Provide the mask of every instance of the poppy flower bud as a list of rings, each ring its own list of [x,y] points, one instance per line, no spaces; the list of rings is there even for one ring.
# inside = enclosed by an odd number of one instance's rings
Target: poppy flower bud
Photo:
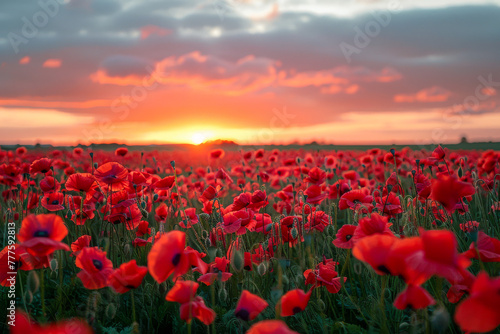
[[[28,285],[28,290],[32,292],[32,293],[36,293],[38,291],[39,287],[39,277],[36,271],[33,270],[29,272],[27,281]]]
[[[318,299],[317,302],[318,308],[320,312],[324,312],[326,310],[326,306],[324,302],[320,299]]]
[[[202,230],[202,238],[205,239],[209,238],[209,234],[208,231],[204,230]]]
[[[98,168],[98,164],[96,161],[94,164],[94,169],[97,169]]]
[[[158,194],[155,193],[153,196],[153,200],[155,203],[158,199],[159,198]]]
[[[335,234],[334,227],[332,225],[328,225],[326,228],[327,235],[332,236],[336,235]]]
[[[239,272],[240,271],[243,269],[244,265],[244,258],[242,252],[237,250],[234,253],[231,260],[231,264],[234,270]]]
[[[147,205],[145,201],[141,201],[141,207],[142,209],[146,209],[146,205]]]
[[[170,164],[172,167],[173,168],[175,169],[175,161],[173,160],[169,162],[171,163]]]
[[[57,270],[58,268],[58,263],[57,259],[53,258],[50,262],[50,268],[53,272]]]
[[[205,246],[208,248],[212,245],[211,242],[210,238],[206,238],[204,242],[205,242]]]
[[[294,227],[290,230],[290,234],[292,238],[293,239],[297,239],[298,235],[298,231],[296,227]]]
[[[216,255],[216,257],[223,257],[224,255],[221,249],[219,248],[217,248]]]
[[[201,213],[199,216],[199,218],[202,224],[206,224],[209,223],[210,219],[210,215],[206,213]]]
[[[131,245],[127,243],[127,244],[124,245],[124,254],[126,255],[130,255],[131,253]]]
[[[93,152],[90,152],[89,154],[92,159],[94,155]]]
[[[439,333],[443,333],[446,332],[450,322],[450,316],[447,310],[443,307],[438,307],[433,313],[431,317],[431,323],[432,327],[435,331]]]
[[[393,185],[389,184],[385,187],[387,187],[388,192],[391,192],[393,188]]]
[[[160,283],[158,288],[161,296],[162,296],[166,295],[167,289],[166,284],[164,281],[161,285]]]
[[[112,303],[110,304],[108,304],[105,310],[105,314],[107,318],[112,319],[115,317],[116,313],[116,306]]]
[[[395,155],[395,150],[396,149],[392,148],[391,147],[390,152],[394,157]]]
[[[225,301],[227,299],[227,295],[228,295],[226,290],[224,286],[222,289],[220,289],[218,294],[219,298],[221,301]]]
[[[29,290],[27,290],[24,295],[24,298],[27,304],[31,304],[33,300],[33,295],[31,291]]]
[[[461,166],[458,170],[458,176],[461,178],[463,175],[463,171]]]
[[[261,262],[257,267],[257,272],[258,272],[260,276],[264,276],[266,272],[266,268],[267,269],[265,264],[263,263],[265,262]]]

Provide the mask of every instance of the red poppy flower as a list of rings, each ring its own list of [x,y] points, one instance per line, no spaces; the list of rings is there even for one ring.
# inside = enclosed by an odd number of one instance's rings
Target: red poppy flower
[[[180,318],[188,323],[191,323],[192,318],[196,318],[208,326],[214,321],[216,317],[216,313],[205,305],[204,301],[201,297],[197,296],[193,301],[186,303],[182,304],[180,308]]]
[[[128,153],[128,149],[125,147],[119,147],[121,148],[117,148],[115,152],[115,155],[118,156],[124,157]]]
[[[265,320],[257,323],[251,326],[249,330],[245,334],[298,334],[298,332],[292,330],[288,327],[284,321],[280,320]]]
[[[127,292],[131,289],[135,289],[139,287],[148,271],[146,267],[141,266],[137,266],[135,259],[128,262],[124,263],[117,269],[111,274],[108,280],[108,285],[114,289],[118,293],[123,293]]]
[[[77,319],[65,320],[59,321],[59,322],[41,325],[31,322],[30,318],[22,311],[16,308],[15,315],[15,326],[10,326],[10,333],[13,334],[35,333],[40,334],[92,334],[94,331],[85,321]]]
[[[323,201],[326,196],[326,192],[323,192],[323,188],[320,186],[313,184],[304,191],[304,193],[307,197],[306,202],[311,204],[314,205],[318,205]]]
[[[219,159],[223,157],[224,157],[225,151],[221,149],[215,149],[210,152],[210,158],[213,159]]]
[[[12,244],[14,245],[6,246],[0,253],[0,286],[11,286],[11,283],[7,279],[11,278],[10,272],[16,272],[19,270],[30,271],[28,270],[37,269],[43,267],[38,259],[28,253],[25,248],[16,244]],[[12,257],[12,253],[14,253],[14,258]],[[14,268],[11,267],[13,264]]]
[[[378,275],[392,274],[387,266],[387,260],[390,253],[391,249],[398,239],[393,236],[377,234],[363,238],[356,242],[353,251],[353,256],[360,260],[369,264],[375,271]]]
[[[318,264],[314,270],[309,269],[304,272],[304,276],[306,279],[306,284],[312,284],[315,286],[322,286],[326,287],[329,292],[334,294],[339,292],[341,288],[341,279],[335,269],[335,267],[339,264],[331,259],[325,259],[323,262]],[[342,277],[344,283],[348,278]]]
[[[471,244],[468,251],[464,252],[463,255],[470,259],[477,259],[479,254],[480,260],[483,262],[500,262],[500,240],[489,236],[483,232],[479,230],[477,237],[477,242]],[[476,243],[477,245],[477,252],[476,249]]]
[[[300,289],[296,289],[288,292],[282,296],[277,308],[279,307],[281,309],[280,314],[282,317],[294,315],[305,310],[309,301],[310,297],[312,293],[312,288],[307,293]]]
[[[70,255],[71,256],[77,256],[83,248],[88,247],[90,246],[91,238],[91,236],[89,235],[84,235],[80,237],[77,240],[71,244],[71,248],[72,252]]]
[[[50,193],[55,192],[60,190],[60,185],[54,177],[47,175],[40,181],[39,186],[43,193]]]
[[[77,173],[69,176],[65,184],[66,190],[70,191],[85,192],[89,192],[92,188],[95,183],[95,179],[93,175],[89,173]]]
[[[390,192],[387,196],[379,197],[376,198],[377,205],[376,206],[379,211],[383,214],[385,214],[389,216],[389,217],[393,217],[398,214],[402,213],[402,210],[400,198],[392,192]]]
[[[63,203],[64,205],[64,194],[59,192],[52,192],[54,193],[45,194],[41,201],[42,206],[48,210],[49,211],[56,211],[63,210],[64,208]]]
[[[409,284],[402,292],[398,294],[393,304],[397,309],[402,310],[409,308],[416,310],[417,309],[423,309],[435,304],[435,301],[431,295],[423,288],[417,285]]]
[[[470,261],[464,256],[457,253],[457,242],[453,232],[446,230],[430,230],[426,231],[420,228],[420,233],[422,241],[422,250],[415,253],[407,259],[409,265],[415,270],[430,276],[437,275],[452,280],[460,277],[460,268],[466,268],[470,265]]]
[[[352,238],[357,227],[358,226],[346,224],[345,223],[338,231],[336,235],[336,239],[331,242],[337,247],[340,248],[348,249],[352,249],[354,245]]]
[[[307,217],[307,222],[304,227],[307,231],[309,231],[314,228],[315,229],[321,232],[323,232],[326,226],[328,226],[330,222],[329,221],[329,217],[325,212],[321,211],[317,211]]]
[[[344,210],[348,208],[352,210],[356,210],[359,206],[363,205],[369,208],[373,201],[373,197],[369,194],[367,188],[362,189],[358,189],[349,191],[343,194],[340,198],[339,205],[339,209]]]
[[[102,188],[108,189],[108,187],[113,191],[118,191],[123,189],[127,186],[128,182],[128,170],[120,164],[115,162],[109,162],[100,166],[95,170],[94,175],[95,179],[100,183]]]
[[[326,172],[317,167],[313,167],[310,171],[309,170],[308,177],[304,179],[304,182],[306,182],[317,185],[320,185],[325,181],[326,177]]]
[[[155,220],[158,222],[165,223],[167,218],[170,213],[171,210],[170,209],[165,203],[161,203],[160,206],[157,207],[155,211]]]
[[[199,277],[197,281],[202,282],[207,285],[211,285],[213,283],[217,280],[224,282],[228,280],[233,274],[227,271],[230,261],[223,257],[216,257],[213,263],[212,263],[207,267],[209,268],[207,273]]]
[[[192,226],[193,225],[199,223],[198,216],[196,213],[196,208],[187,208],[183,211],[180,211],[180,213],[182,220],[179,224],[182,228],[191,228]]]
[[[108,280],[113,271],[113,263],[106,257],[106,253],[95,247],[86,247],[81,250],[76,259],[75,265],[82,270],[77,274],[86,289],[99,289],[108,286]]]
[[[52,161],[51,159],[46,158],[42,158],[38,160],[36,160],[31,164],[30,169],[30,174],[34,175],[38,173],[42,173],[44,174],[49,172],[51,167]]]
[[[392,236],[394,235],[389,228],[392,224],[388,223],[388,218],[380,215],[376,213],[372,213],[369,217],[365,217],[359,220],[358,226],[355,231],[353,236],[354,242],[362,238],[370,235],[379,234]]]
[[[416,190],[418,194],[418,196],[424,199],[428,198],[431,192],[431,182],[425,175],[421,173],[417,173],[414,178],[414,181],[416,186]]]
[[[237,235],[241,235],[245,234],[248,230],[253,231],[257,222],[253,218],[253,211],[248,209],[249,210],[241,210],[233,212],[226,213],[223,217],[224,225],[224,233],[236,233]]]
[[[245,321],[251,321],[255,319],[265,308],[267,308],[268,304],[265,300],[254,294],[253,294],[246,290],[243,290],[238,302],[236,308],[234,312],[235,316]]]
[[[470,296],[457,307],[454,318],[457,323],[464,332],[488,332],[493,330],[500,325],[500,293],[500,278],[489,278],[487,274],[483,272],[480,273],[472,286]]]
[[[432,180],[432,188],[430,198],[440,203],[450,214],[455,211],[456,205],[462,203],[462,198],[464,197],[473,195],[475,192],[474,186],[469,183],[460,181],[454,175],[450,176],[446,175],[441,175],[436,179]]]
[[[186,281],[180,279],[176,280],[176,281],[174,286],[170,289],[165,298],[167,301],[176,302],[183,304],[188,303],[193,300],[196,294],[199,284],[195,282],[191,281]]]
[[[198,267],[203,274],[206,273],[207,265],[201,259],[201,254],[191,249],[185,250],[186,239],[186,235],[184,232],[174,230],[162,235],[160,239],[156,241],[148,255],[148,268],[150,273],[157,282],[161,283],[173,274],[173,279],[179,276],[183,275],[189,271],[191,265]]]
[[[155,190],[170,190],[173,186],[175,182],[175,176],[168,176],[164,178],[157,181],[154,185]]]
[[[247,208],[257,211],[264,207],[268,204],[267,195],[265,191],[259,190],[257,190],[252,194],[250,203]]]
[[[151,228],[149,227],[149,223],[146,221],[140,221],[140,222],[136,231],[136,235],[137,237],[141,237],[145,235],[146,234],[151,234]]]
[[[22,222],[21,228],[17,237],[20,242],[22,247],[25,247],[29,254],[36,256],[46,256],[51,254],[58,249],[69,250],[69,247],[65,244],[61,242],[67,235],[68,231],[61,217],[54,214],[41,214],[39,215],[28,215]]]

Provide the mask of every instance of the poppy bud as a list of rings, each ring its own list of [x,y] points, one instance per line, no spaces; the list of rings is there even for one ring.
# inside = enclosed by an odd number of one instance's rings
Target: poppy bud
[[[27,304],[31,304],[33,300],[33,295],[31,291],[29,290],[27,290],[24,295],[24,298]]]
[[[207,248],[211,246],[212,245],[211,242],[210,238],[206,238],[204,242],[205,242],[205,245]]]
[[[130,255],[131,251],[131,245],[127,243],[127,244],[124,245],[124,254],[126,255]]]
[[[290,230],[290,234],[292,238],[293,239],[297,239],[298,235],[298,231],[296,227],[294,227]]]
[[[89,154],[92,159],[94,155],[93,152],[90,152]]]
[[[431,323],[432,327],[436,332],[441,333],[445,332],[447,329],[449,325],[450,321],[450,316],[447,310],[443,307],[438,307],[433,313],[431,317]]]
[[[326,228],[327,235],[332,236],[336,235],[335,234],[335,233],[334,229],[332,225],[328,225]]]
[[[223,287],[224,288],[220,289],[218,294],[219,298],[221,301],[225,301],[227,298],[227,294],[228,296],[226,289]]]
[[[205,239],[209,238],[209,234],[208,231],[204,230],[202,230],[202,238]]]
[[[167,295],[166,294],[167,290],[166,283],[164,282],[161,284],[160,284],[158,288],[161,296]]]
[[[146,209],[146,205],[147,205],[145,201],[141,201],[141,207],[142,209]]]
[[[155,193],[153,196],[153,200],[155,203],[158,199],[159,198],[158,194]]]
[[[36,271],[33,270],[29,272],[27,281],[28,285],[28,290],[32,292],[32,293],[36,293],[38,291],[39,287],[39,277]]]
[[[324,312],[326,310],[326,306],[324,302],[320,299],[318,299],[317,302],[318,308],[320,312]]]
[[[199,218],[202,224],[206,224],[209,223],[210,219],[210,215],[206,213],[201,213],[200,215],[199,213]]]
[[[94,164],[94,169],[97,169],[98,168],[98,164],[96,161]]]
[[[105,310],[105,314],[107,318],[112,319],[115,317],[116,313],[116,306],[112,303],[110,304],[108,304]]]
[[[58,263],[57,259],[53,258],[50,262],[50,268],[52,271],[56,271],[58,268]]]
[[[175,161],[173,160],[171,161],[170,162],[170,163],[173,169],[174,168],[175,170]]]
[[[241,251],[236,250],[233,254],[233,255],[231,259],[231,264],[234,270],[239,272],[240,271],[243,269],[244,265],[244,259],[243,255]]]
[[[392,148],[391,147],[390,152],[394,157],[395,155],[395,150],[396,149]]]
[[[223,257],[224,255],[221,249],[219,248],[217,248],[216,255],[216,257]]]
[[[258,272],[260,276],[264,276],[266,272],[266,264],[265,266],[264,262],[261,262],[257,267],[257,272]]]
[[[463,175],[463,171],[461,167],[458,169],[458,176],[461,178]]]

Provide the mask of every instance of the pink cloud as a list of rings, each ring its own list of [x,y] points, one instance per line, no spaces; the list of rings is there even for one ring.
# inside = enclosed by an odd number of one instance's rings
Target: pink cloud
[[[146,26],[145,26],[140,29],[141,33],[141,39],[146,39],[150,36],[154,35],[161,36],[165,36],[172,33],[172,30],[162,28],[158,26],[154,25],[148,25]]]
[[[437,86],[433,86],[428,88],[423,89],[414,94],[399,94],[394,96],[394,101],[398,103],[424,102],[428,103],[431,102],[444,102],[448,100],[452,96],[452,92]]]
[[[59,68],[61,66],[62,62],[60,59],[48,59],[43,63],[43,67],[46,68]]]
[[[23,64],[21,65],[28,64],[30,61],[30,57],[28,56],[27,56],[23,57],[23,58],[19,60],[19,64]]]

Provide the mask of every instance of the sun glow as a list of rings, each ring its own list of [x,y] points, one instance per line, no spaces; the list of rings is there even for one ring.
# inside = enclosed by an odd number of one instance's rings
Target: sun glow
[[[195,132],[191,137],[191,142],[196,145],[202,144],[204,142],[212,137],[213,135],[207,132]]]

